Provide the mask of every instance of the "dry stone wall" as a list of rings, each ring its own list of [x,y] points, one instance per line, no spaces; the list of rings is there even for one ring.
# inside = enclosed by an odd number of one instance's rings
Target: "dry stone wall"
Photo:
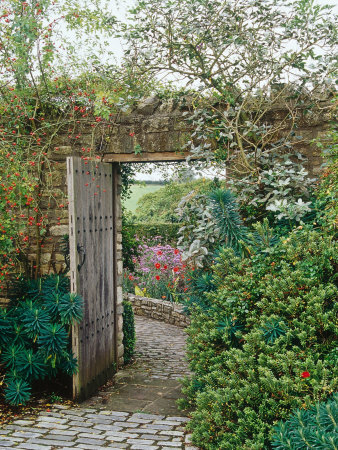
[[[190,319],[184,312],[184,307],[180,304],[162,300],[138,296],[131,294],[127,294],[127,299],[132,305],[135,316],[136,315],[147,317],[184,328],[190,325]]]

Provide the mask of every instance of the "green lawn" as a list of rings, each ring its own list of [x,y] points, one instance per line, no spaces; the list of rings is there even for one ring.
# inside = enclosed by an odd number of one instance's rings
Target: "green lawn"
[[[136,184],[131,187],[131,194],[130,198],[123,202],[123,204],[129,212],[135,213],[137,207],[137,203],[140,198],[145,194],[154,192],[164,186],[161,184],[150,184],[142,185]]]

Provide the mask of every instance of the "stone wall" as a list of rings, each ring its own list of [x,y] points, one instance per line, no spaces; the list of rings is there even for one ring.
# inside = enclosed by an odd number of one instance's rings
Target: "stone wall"
[[[166,103],[161,102],[158,98],[154,97],[145,100],[129,112],[117,115],[107,121],[103,119],[86,114],[86,118],[79,117],[71,131],[65,129],[57,135],[53,141],[48,154],[50,166],[48,172],[48,180],[52,188],[52,193],[42,194],[42,207],[48,217],[48,227],[42,243],[40,267],[42,273],[60,272],[66,268],[62,248],[62,236],[68,233],[67,189],[66,176],[66,157],[71,155],[107,161],[117,161],[124,156],[134,161],[147,161],[150,155],[156,153],[160,155],[171,155],[174,159],[179,153],[182,160],[182,145],[190,139],[190,129],[183,115],[189,108],[188,102],[182,103],[173,100]],[[323,102],[322,112],[317,114],[309,113],[301,118],[297,132],[303,139],[295,144],[295,148],[307,156],[308,160],[305,166],[311,176],[320,173],[322,161],[320,150],[309,142],[324,133],[330,120],[330,112]],[[32,238],[28,259],[32,273],[37,263],[39,249]],[[276,108],[268,119],[272,122],[281,121],[287,111]],[[137,146],[141,149],[140,153],[134,154]]]
[[[135,315],[143,316],[181,327],[186,327],[190,325],[190,318],[183,312],[184,308],[183,305],[162,300],[138,296],[131,294],[127,294],[126,297],[132,304]]]

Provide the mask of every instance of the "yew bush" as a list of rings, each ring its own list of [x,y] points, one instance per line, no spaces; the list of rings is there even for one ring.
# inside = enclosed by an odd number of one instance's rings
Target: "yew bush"
[[[192,323],[189,329],[188,352],[191,370],[195,373],[190,380],[186,380],[184,391],[188,397],[188,405],[194,409],[189,427],[193,433],[193,442],[202,448],[211,449],[263,449],[270,448],[271,429],[278,420],[287,419],[293,409],[307,407],[315,401],[324,400],[337,389],[337,376],[335,346],[337,305],[336,301],[338,292],[335,271],[337,267],[337,245],[331,236],[300,226],[272,248],[253,251],[250,257],[240,258],[235,256],[231,249],[222,249],[212,269],[211,289],[202,295],[201,304],[192,308]]]

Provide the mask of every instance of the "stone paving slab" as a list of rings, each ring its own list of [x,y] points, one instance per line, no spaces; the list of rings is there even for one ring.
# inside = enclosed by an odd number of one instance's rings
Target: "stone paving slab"
[[[186,334],[183,328],[144,317],[135,316],[136,334],[137,338],[135,352],[135,363],[125,368],[116,374],[114,386],[102,388],[97,395],[82,404],[87,407],[103,407],[109,410],[117,410],[129,412],[138,410],[143,412],[175,416],[179,416],[183,414],[177,407],[176,400],[182,396],[180,379],[190,374],[187,361],[185,357]]]
[[[194,450],[189,437],[184,433],[184,426],[189,419],[177,408],[176,401],[181,395],[181,386],[178,379],[190,373],[185,358],[185,342],[186,336],[184,330],[175,326],[150,319],[135,316],[137,338],[135,363],[125,368],[118,373],[112,386],[102,388],[97,395],[77,407],[71,407],[63,405],[54,405],[50,411],[40,412],[38,416],[15,420],[11,424],[0,427],[0,449],[20,449],[35,450],[76,449],[98,450],[105,449],[154,450],[183,449]]]
[[[0,448],[17,449],[44,450],[81,448],[88,449],[118,448],[123,449],[146,449],[153,448],[157,450],[168,448],[174,449],[189,448],[189,440],[185,438],[182,426],[188,419],[182,416],[167,416],[141,413],[128,413],[112,411],[112,414],[106,414],[107,410],[97,410],[95,414],[89,412],[82,414],[81,407],[78,408],[82,419],[88,426],[82,428],[73,426],[72,416],[69,412],[69,407],[53,408],[48,416],[49,429],[39,427],[40,423],[45,423],[46,413],[42,413],[28,421],[24,427],[21,420],[13,421],[11,425],[4,425],[0,430]],[[96,427],[102,427],[101,420],[102,415],[108,419],[106,425],[102,430]],[[120,422],[121,417],[127,419]],[[60,422],[64,427],[59,428]],[[125,413],[120,417],[119,413]]]

